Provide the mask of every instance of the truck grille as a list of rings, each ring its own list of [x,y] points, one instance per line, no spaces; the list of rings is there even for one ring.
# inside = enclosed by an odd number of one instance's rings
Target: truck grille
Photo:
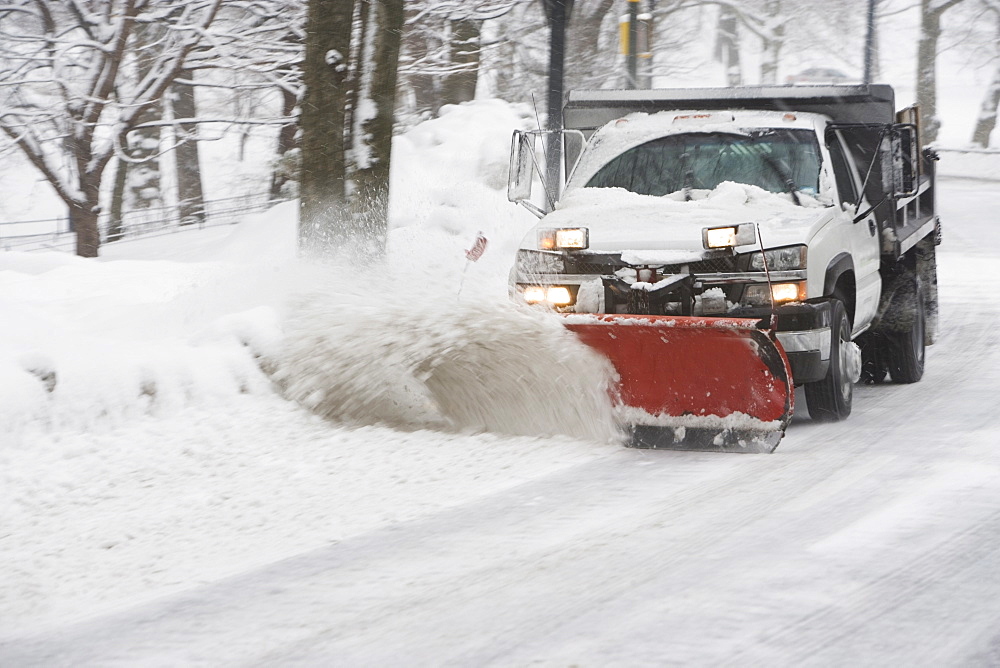
[[[619,255],[605,254],[587,254],[576,253],[565,256],[565,274],[590,274],[609,275],[621,268],[631,266],[621,260]],[[722,255],[718,257],[710,258],[687,264],[689,273],[697,274],[726,273],[737,271],[736,257],[730,255]],[[683,265],[666,265],[661,273],[666,274],[673,274],[680,273]]]

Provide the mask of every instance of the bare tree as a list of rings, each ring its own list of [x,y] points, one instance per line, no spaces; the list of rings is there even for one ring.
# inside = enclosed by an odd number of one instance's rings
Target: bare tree
[[[88,257],[97,256],[100,243],[98,224],[100,188],[104,171],[116,150],[125,146],[127,134],[138,126],[144,112],[160,98],[183,69],[188,55],[197,47],[216,16],[222,1],[182,2],[135,0],[105,0],[101,2],[53,2],[21,0],[0,7],[0,129],[45,177],[69,209],[70,220],[77,237],[77,254]],[[140,19],[163,23],[164,37],[158,42],[147,74],[132,88],[117,87],[123,63],[127,59],[132,36]]]
[[[990,81],[984,94],[972,136],[972,143],[976,144],[985,148],[989,146],[991,135],[996,126],[998,109],[1000,105],[1000,0],[982,0],[987,14],[993,22],[994,38],[992,45],[993,72]]]
[[[743,82],[743,76],[740,55],[740,45],[738,27],[738,17],[731,7],[722,7],[719,12],[717,23],[716,47],[715,56],[723,65],[726,75],[726,82],[728,86],[740,86]]]
[[[308,4],[303,69],[304,92],[301,105],[300,219],[299,236],[302,247],[318,249],[343,245],[346,236],[345,217],[347,203],[345,146],[346,108],[348,97],[347,83],[350,72],[351,35],[355,5],[354,0],[310,0]]]
[[[400,62],[401,80],[410,93],[413,114],[419,118],[435,115],[441,107],[447,104],[456,104],[474,99],[478,83],[484,46],[482,32],[484,23],[505,16],[518,0],[412,0],[407,3]]]
[[[936,140],[941,123],[937,115],[937,67],[938,43],[942,33],[942,15],[963,0],[920,0],[920,33],[918,39],[917,70],[917,103],[921,109],[922,127],[922,143],[930,143]]]
[[[394,120],[396,86],[401,33],[404,19],[403,0],[362,1],[362,11],[368,11],[367,43],[362,45],[364,57],[359,65],[361,72],[358,82],[359,103],[355,113],[356,130],[353,134],[352,156],[355,163],[355,170],[351,176],[354,186],[351,197],[352,211],[351,234],[358,249],[365,255],[374,256],[383,253],[388,226],[389,171]]]
[[[178,211],[181,225],[201,223],[205,222],[204,195],[200,165],[200,156],[198,140],[198,125],[192,121],[198,117],[194,84],[194,71],[186,70],[172,83],[170,100],[173,117],[177,122],[175,129],[177,144],[174,151],[177,179]]]

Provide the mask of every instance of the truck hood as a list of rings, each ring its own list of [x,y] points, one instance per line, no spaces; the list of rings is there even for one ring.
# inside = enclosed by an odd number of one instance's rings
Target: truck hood
[[[702,228],[753,222],[758,224],[765,248],[808,243],[817,232],[837,215],[845,215],[839,208],[825,205],[808,195],[800,194],[801,206],[794,204],[789,195],[772,193],[755,186],[726,182],[711,190],[693,190],[691,201],[685,201],[682,193],[659,196],[640,195],[618,188],[578,188],[570,191],[553,212],[547,215],[522,241],[522,248],[536,248],[537,229],[576,227],[588,227],[590,251],[622,253],[624,261],[632,263],[673,263],[695,260],[703,255]],[[738,249],[744,251],[754,250],[755,245]]]

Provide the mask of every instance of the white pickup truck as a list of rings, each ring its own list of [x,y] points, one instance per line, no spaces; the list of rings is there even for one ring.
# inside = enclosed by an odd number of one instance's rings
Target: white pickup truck
[[[541,220],[522,242],[510,280],[513,298],[566,312],[755,318],[775,332],[792,370],[795,386],[803,385],[812,419],[838,420],[850,415],[855,381],[880,382],[888,375],[897,383],[917,382],[923,374],[924,346],[933,342],[937,316],[935,247],[940,241],[940,224],[935,212],[933,151],[919,149],[919,115],[913,107],[896,114],[893,89],[886,85],[596,91],[571,92],[563,112],[566,184],[544,184],[544,204],[531,203],[538,140],[555,136],[543,131],[514,133],[508,198],[527,205]]]

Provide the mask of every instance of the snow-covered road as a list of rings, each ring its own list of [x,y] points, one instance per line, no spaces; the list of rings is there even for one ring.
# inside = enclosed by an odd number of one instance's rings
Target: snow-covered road
[[[44,624],[17,625],[0,609],[0,666],[163,665],[580,665],[926,665],[1000,665],[1000,303],[996,298],[1000,267],[1000,187],[990,182],[944,181],[940,198],[946,243],[940,248],[942,315],[940,341],[928,351],[927,372],[921,384],[856,387],[854,415],[845,423],[820,426],[798,417],[773,456],[639,451],[567,440],[443,435],[436,441],[376,428],[346,433],[295,413],[260,412],[260,423],[239,426],[248,439],[273,438],[285,428],[282,450],[263,450],[294,491],[313,497],[311,517],[288,515],[282,522],[314,525],[313,540],[272,545],[273,560],[264,546],[287,539],[280,531],[260,531],[252,513],[246,517],[247,548],[260,556],[242,555],[243,572],[228,574],[192,563],[187,586],[154,581],[144,599],[112,599],[115,609],[95,608]],[[356,486],[332,489],[288,462],[297,443],[326,438],[337,451],[307,465],[351,469],[354,448]],[[430,478],[417,482],[394,479],[394,470]],[[270,511],[266,497],[251,504],[262,517]],[[301,507],[275,497],[274,512]],[[199,499],[229,513],[224,489],[222,501]],[[194,503],[178,492],[178,504]],[[154,427],[144,437],[157,442]]]

